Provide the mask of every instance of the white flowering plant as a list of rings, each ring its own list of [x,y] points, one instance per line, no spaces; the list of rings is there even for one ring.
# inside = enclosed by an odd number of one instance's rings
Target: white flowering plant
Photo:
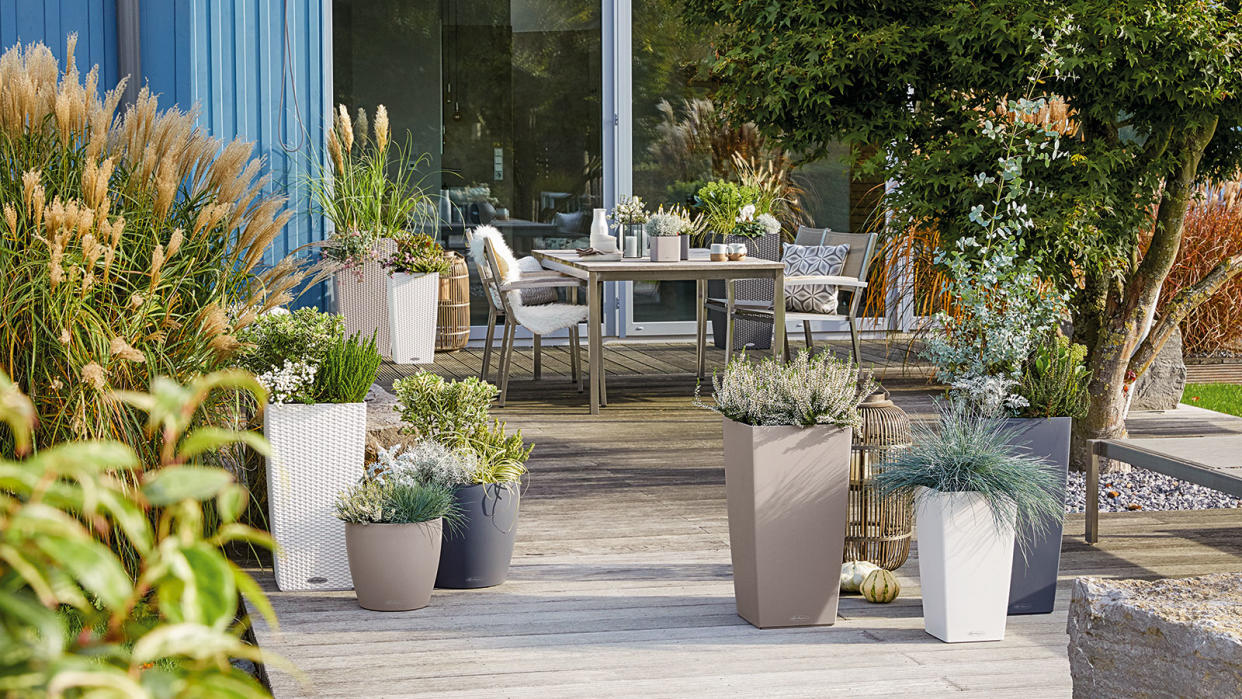
[[[751,238],[758,238],[766,235],[778,233],[781,227],[779,221],[769,213],[761,213],[756,215],[756,208],[754,204],[748,204],[740,210],[731,234]]]
[[[318,368],[316,364],[286,360],[281,366],[272,368],[256,376],[259,383],[267,390],[269,401],[277,404],[310,402],[310,390],[314,384]]]
[[[649,236],[654,237],[673,237],[681,235],[685,224],[683,220],[677,216],[669,213],[657,212],[650,217],[646,224],[646,231]]]
[[[391,478],[412,480],[421,483],[437,485],[450,489],[454,489],[475,483],[480,471],[480,459],[473,451],[461,448],[452,448],[431,440],[421,440],[406,449],[399,445],[387,449],[379,448],[376,453],[376,461],[367,467],[367,477],[375,479]]]
[[[835,358],[828,353],[813,355],[803,349],[793,360],[783,363],[769,357],[752,362],[743,355],[732,360],[721,375],[712,374],[714,404],[703,403],[696,386],[696,405],[719,413],[729,419],[749,425],[784,425],[807,426],[823,424],[853,427],[861,426],[862,417],[858,410],[858,404],[875,390],[876,385],[871,375],[863,372],[852,362]]]
[[[628,225],[638,225],[645,224],[650,217],[645,204],[639,195],[631,197],[623,197],[610,214],[615,226]]]

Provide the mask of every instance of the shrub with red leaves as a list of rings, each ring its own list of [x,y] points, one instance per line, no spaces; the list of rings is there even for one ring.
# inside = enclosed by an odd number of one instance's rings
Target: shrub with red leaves
[[[1178,257],[1162,289],[1160,305],[1166,303],[1181,289],[1198,281],[1225,258],[1242,253],[1242,199],[1235,184],[1226,187],[1223,195],[1216,189],[1217,196],[1191,202],[1186,216],[1182,243]],[[1220,290],[1188,315],[1181,325],[1185,355],[1207,355],[1242,351],[1242,275],[1223,286]]]

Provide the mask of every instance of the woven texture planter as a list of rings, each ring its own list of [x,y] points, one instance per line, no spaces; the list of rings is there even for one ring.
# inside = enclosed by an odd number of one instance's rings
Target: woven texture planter
[[[363,472],[366,425],[366,403],[304,405],[296,404],[268,405],[264,413],[264,434],[271,443],[272,453],[267,460],[267,474],[270,530],[278,545],[274,561],[276,583],[280,590],[349,589],[353,586],[344,539],[344,524],[336,518],[334,507],[338,493],[357,482]]]
[[[735,320],[734,349],[739,350],[749,346],[754,349],[770,349],[773,329],[771,322],[739,318]],[[730,235],[716,241],[728,244],[739,243],[746,245],[748,257],[777,261],[781,259],[781,238],[779,232],[752,239],[741,236]],[[746,279],[735,282],[736,300],[773,301],[774,282],[770,279]],[[712,325],[714,346],[723,350],[726,340],[725,312],[712,310],[707,314]],[[711,279],[708,283],[708,295],[712,298],[725,298],[724,281]]]
[[[451,264],[451,270],[445,275],[441,275],[440,280],[435,351],[457,351],[467,346],[470,329],[469,272],[467,263],[464,257],[451,251],[447,256]]]
[[[897,450],[909,447],[912,441],[911,424],[907,414],[880,392],[868,397],[859,407],[864,420],[862,428],[855,432],[852,451],[849,493],[849,518],[846,531],[844,561],[868,561],[889,570],[896,570],[907,560],[913,528],[913,499],[909,496],[882,497],[874,483],[874,478]]]
[[[422,364],[434,362],[435,353],[438,291],[440,285],[438,274],[398,274],[391,275],[388,282],[389,334],[393,361],[399,364]]]
[[[376,259],[369,260],[361,266],[361,282],[355,270],[338,271],[333,276],[335,312],[344,316],[345,331],[348,336],[358,332],[363,337],[376,336],[377,348],[385,359],[391,359],[388,312],[388,275],[377,259],[391,255],[395,250],[395,245],[391,239],[384,238],[378,242]]]

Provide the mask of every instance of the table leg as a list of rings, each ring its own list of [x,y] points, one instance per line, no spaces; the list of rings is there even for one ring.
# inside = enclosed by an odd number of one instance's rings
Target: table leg
[[[734,313],[736,300],[735,297],[735,287],[732,279],[725,279],[726,295],[726,332],[725,365],[727,366],[731,362],[734,343],[735,324]]]
[[[1099,488],[1099,476],[1103,458],[1100,453],[1102,444],[1093,440],[1089,445],[1090,454],[1087,465],[1085,503],[1086,507],[1085,518],[1085,539],[1087,543],[1094,544],[1098,542],[1099,534],[1099,504],[1098,500]]]
[[[599,414],[600,400],[600,379],[602,364],[602,358],[600,354],[600,347],[602,343],[601,331],[602,308],[601,287],[595,274],[589,274],[587,287],[588,303],[588,356],[590,392],[590,411],[593,416]]]
[[[706,327],[707,322],[705,305],[707,280],[696,280],[696,356],[697,378],[701,380],[705,377]]]
[[[607,376],[607,372],[605,360],[602,347],[602,328],[601,330],[601,338],[598,346],[600,359],[599,367],[600,369],[600,407],[607,407],[608,403]],[[600,281],[597,295],[600,300],[601,312],[601,319],[604,313],[605,285],[603,281]]]
[[[778,272],[774,279],[773,310],[774,333],[773,338],[773,351],[778,360],[785,361],[789,360],[785,339],[786,335],[785,318],[786,313],[785,302],[785,291],[783,285],[783,272]]]

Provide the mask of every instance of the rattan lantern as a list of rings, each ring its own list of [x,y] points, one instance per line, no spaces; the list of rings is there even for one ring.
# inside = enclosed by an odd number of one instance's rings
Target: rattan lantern
[[[848,516],[844,554],[844,561],[858,560],[868,561],[888,570],[894,570],[902,565],[908,557],[913,527],[913,499],[909,496],[882,498],[872,478],[879,472],[894,450],[908,448],[912,441],[911,422],[906,413],[889,399],[887,393],[881,390],[866,398],[859,406],[863,417],[863,426],[855,431],[852,450]]]
[[[451,265],[449,273],[441,275],[440,280],[435,351],[455,351],[464,348],[468,344],[470,330],[469,275],[467,263],[463,256],[454,252],[445,254]]]

